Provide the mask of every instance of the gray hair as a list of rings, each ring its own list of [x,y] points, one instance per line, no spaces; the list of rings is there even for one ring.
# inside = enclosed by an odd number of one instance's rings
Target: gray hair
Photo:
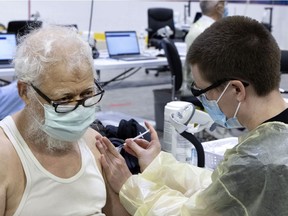
[[[63,27],[54,25],[48,25],[33,31],[27,35],[22,37],[17,49],[15,57],[13,61],[17,79],[27,83],[40,83],[41,75],[53,69],[56,65],[65,65],[68,74],[83,69],[88,71],[95,72],[94,67],[91,48],[87,42],[83,40],[74,28]]]
[[[220,0],[200,0],[200,7],[203,14],[205,15],[209,14],[215,10],[215,7],[219,1]]]

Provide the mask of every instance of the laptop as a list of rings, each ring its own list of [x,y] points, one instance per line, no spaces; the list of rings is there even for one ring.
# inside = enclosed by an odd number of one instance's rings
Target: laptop
[[[108,53],[110,58],[127,61],[135,61],[144,60],[155,59],[158,58],[154,56],[142,55],[140,54],[140,50],[138,42],[138,38],[136,32],[137,31],[106,31],[105,34],[106,42]]]
[[[15,54],[17,45],[16,44],[16,36],[15,34],[5,33],[1,33],[0,36],[0,68],[13,68],[12,61]]]

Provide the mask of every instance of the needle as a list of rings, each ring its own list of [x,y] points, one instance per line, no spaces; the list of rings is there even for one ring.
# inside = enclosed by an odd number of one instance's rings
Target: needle
[[[147,133],[151,131],[149,130],[148,128],[145,132],[141,133],[135,137],[131,139],[133,140],[131,141],[134,141],[139,138],[143,137],[143,135],[147,134]],[[116,149],[119,153],[125,144],[126,146],[126,143],[123,144],[118,146],[117,145]]]
[[[132,141],[133,141],[141,137],[143,137],[143,135],[147,134],[147,133],[151,131],[149,130],[148,128],[145,132],[141,133],[137,136],[132,139]]]

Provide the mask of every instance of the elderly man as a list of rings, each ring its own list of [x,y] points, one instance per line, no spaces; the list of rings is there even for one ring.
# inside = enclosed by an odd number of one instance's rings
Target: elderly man
[[[160,152],[160,144],[156,133],[152,126],[147,125],[151,132],[151,142],[142,139],[134,142],[130,139],[126,141],[125,149],[138,156],[140,166],[143,173],[131,176],[124,161],[106,138],[98,138],[97,146],[104,156],[101,161],[108,179],[115,191],[119,193],[121,202],[132,215],[164,215],[255,216],[288,215],[288,180],[288,107],[279,91],[280,73],[280,50],[274,38],[262,24],[248,17],[233,16],[219,20],[206,29],[193,43],[189,50],[187,57],[195,82],[191,88],[193,95],[198,97],[213,120],[224,127],[244,126],[250,131],[240,138],[236,146],[226,151],[224,159],[218,166],[213,173],[209,170],[176,161],[171,154]]]
[[[4,118],[0,124],[0,215],[75,215],[79,216],[84,215],[127,215],[115,194],[106,186],[98,159],[100,155],[94,144],[94,138],[98,133],[88,127],[95,119],[96,105],[101,99],[104,92],[95,79],[91,49],[74,30],[63,27],[47,26],[28,35],[19,46],[14,60],[15,70],[17,75],[19,95],[25,103],[25,107],[14,115]]]

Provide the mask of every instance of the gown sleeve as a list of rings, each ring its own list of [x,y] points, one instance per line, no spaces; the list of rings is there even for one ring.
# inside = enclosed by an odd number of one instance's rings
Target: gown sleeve
[[[131,176],[122,187],[120,191],[120,198],[121,202],[130,214],[134,215],[149,216],[170,215],[221,216],[261,216],[275,215],[280,216],[288,215],[288,209],[287,205],[288,197],[288,161],[287,157],[288,153],[288,125],[277,123],[270,123],[262,126],[248,135],[244,140],[232,149],[226,151],[224,159],[213,172],[204,168],[200,168],[184,163],[178,162],[171,154],[162,152],[153,161],[142,174]]]

